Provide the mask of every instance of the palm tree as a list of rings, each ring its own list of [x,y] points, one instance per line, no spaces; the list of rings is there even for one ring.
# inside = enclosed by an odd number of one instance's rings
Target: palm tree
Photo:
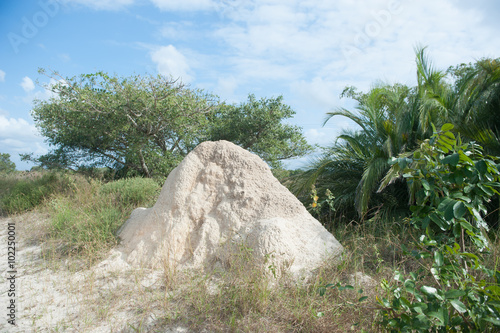
[[[422,48],[417,54],[418,81],[420,124],[422,132],[426,132],[425,137],[431,136],[428,130],[431,124],[438,128],[443,124],[448,122],[453,124],[455,129],[464,141],[475,141],[484,147],[486,153],[496,156],[500,156],[500,63],[499,59],[484,59],[472,64],[462,64],[448,69],[447,73],[455,79],[452,85],[444,81],[445,76],[443,72],[432,70]],[[488,220],[491,225],[498,225],[500,221],[498,210],[500,199],[497,195],[496,200],[492,200],[489,204],[488,211],[496,211]],[[378,191],[383,191],[387,185],[399,178],[397,174],[391,169],[386,175]],[[418,188],[418,184],[414,183],[413,187],[409,189],[411,199]],[[401,157],[411,156],[411,150],[399,155]]]
[[[454,92],[457,96],[455,100],[454,111],[450,118],[455,127],[464,137],[477,142],[483,146],[488,154],[500,156],[500,59],[484,59],[473,64],[465,65],[463,64],[454,68],[450,68],[449,71],[456,79]]]
[[[296,193],[307,191],[314,182],[319,190],[328,188],[336,198],[335,202],[344,212],[349,211],[349,207],[355,207],[357,213],[363,217],[371,206],[383,204],[380,199],[385,195],[372,196],[379,186],[380,181],[389,169],[388,159],[399,154],[415,142],[414,130],[418,123],[416,114],[410,111],[416,109],[414,105],[414,90],[404,85],[387,85],[379,84],[365,94],[356,92],[353,88],[346,89],[343,94],[358,101],[358,105],[355,112],[344,109],[340,109],[327,113],[325,123],[335,116],[344,116],[355,122],[362,129],[357,131],[344,131],[333,146],[325,150],[323,156],[313,163],[297,182]],[[405,197],[398,194],[398,198],[392,201],[387,198],[383,200],[387,209],[399,206],[401,201]]]
[[[419,116],[418,122],[419,130],[426,138],[432,136],[432,123],[437,127],[446,122],[455,103],[455,95],[450,85],[445,81],[446,73],[435,69],[425,53],[426,48],[416,48],[416,55],[417,77],[416,97]]]
[[[390,186],[384,188],[383,192],[377,193],[381,181],[390,169],[388,160],[405,152],[415,149],[420,141],[433,135],[431,124],[441,124],[449,113],[452,102],[450,87],[444,80],[445,74],[434,69],[426,57],[424,48],[416,49],[417,77],[418,86],[412,88],[399,84],[390,85],[378,84],[367,93],[358,93],[354,87],[346,88],[341,96],[352,98],[358,102],[355,112],[342,108],[327,113],[324,124],[335,116],[345,116],[360,126],[360,130],[352,132],[344,131],[337,139],[336,143],[300,177],[295,193],[306,190],[309,185],[316,183],[318,188],[329,188],[336,198],[336,202],[345,205],[349,203],[355,207],[358,214],[363,217],[371,207],[382,205],[387,210],[403,206],[407,207],[408,193],[404,181],[392,181]],[[334,187],[344,183],[345,179],[349,179],[348,185],[340,185],[340,190]],[[350,171],[350,177],[344,177]]]
[[[366,93],[357,92],[353,87],[346,88],[340,97],[350,97],[358,102],[354,111],[340,108],[326,114],[325,123],[336,116],[347,117],[359,126],[358,131],[344,131],[332,147],[328,148],[296,181],[294,190],[297,194],[304,193],[315,183],[318,190],[328,188],[336,198],[335,203],[346,211],[349,205],[355,208],[359,216],[364,216],[371,208],[382,205],[387,209],[407,205],[415,188],[409,189],[404,180],[391,173],[388,161],[394,156],[409,156],[418,146],[421,141],[431,137],[433,124],[438,129],[445,123],[452,123],[465,140],[473,140],[484,146],[487,153],[500,156],[500,60],[483,59],[474,64],[462,65],[450,69],[446,72],[435,69],[427,57],[425,48],[421,47],[415,49],[417,84],[414,88],[399,84],[389,85],[379,83]],[[455,80],[450,81],[450,73]]]

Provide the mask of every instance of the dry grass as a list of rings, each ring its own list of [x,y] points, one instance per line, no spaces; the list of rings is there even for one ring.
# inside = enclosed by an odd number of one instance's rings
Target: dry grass
[[[81,257],[46,256],[43,267],[60,276],[56,279],[66,285],[64,290],[48,288],[47,292],[63,294],[78,306],[78,311],[71,317],[56,323],[60,331],[84,330],[91,331],[96,327],[106,327],[115,333],[125,326],[125,332],[159,332],[174,327],[184,327],[190,332],[262,332],[266,331],[285,332],[318,332],[375,331],[373,324],[377,317],[373,310],[375,289],[364,288],[363,294],[358,293],[358,289],[341,291],[329,289],[323,297],[319,293],[319,288],[329,283],[349,284],[349,276],[359,270],[360,261],[351,254],[346,256],[340,265],[324,265],[308,283],[296,283],[286,274],[275,280],[267,267],[264,271],[252,264],[251,257],[243,246],[229,257],[229,263],[226,268],[207,273],[178,271],[167,267],[158,276],[157,284],[149,285],[143,282],[151,278],[151,272],[147,270],[109,273],[102,276],[95,269],[96,265],[90,260],[82,262]],[[45,244],[50,221],[42,222],[32,213],[21,217],[29,231],[31,223],[37,223],[39,239],[35,234],[29,239],[32,244]],[[358,304],[358,299],[365,295],[370,296],[369,300]],[[49,312],[43,312],[42,317],[50,316]],[[40,319],[36,322],[40,324],[44,321]]]
[[[340,283],[346,285],[353,282],[349,281],[356,272],[357,266],[345,261],[353,258],[347,255],[340,265],[326,263],[308,283],[295,281],[291,276],[284,274],[275,279],[269,268],[260,268],[253,265],[248,249],[241,245],[238,251],[231,254],[224,270],[217,270],[203,274],[192,272],[177,272],[175,279],[178,284],[170,284],[169,301],[165,310],[169,314],[164,317],[165,325],[180,323],[193,331],[242,332],[261,332],[265,331],[286,332],[330,332],[363,331],[372,332],[376,329],[373,324],[376,319],[374,295],[378,292],[374,286],[358,286],[353,290],[340,291],[329,288],[323,297],[319,292],[320,288],[330,283]],[[369,296],[368,300],[361,303],[357,301],[363,296]],[[176,312],[168,311],[174,307]],[[363,289],[361,294],[358,289]]]
[[[64,265],[52,258],[46,258],[47,266],[60,273],[69,273],[65,281],[68,286],[68,298],[72,298],[80,306],[77,315],[69,320],[59,322],[60,331],[82,330],[91,331],[97,327],[105,327],[111,332],[163,332],[179,326],[190,332],[373,332],[383,331],[375,325],[378,320],[376,296],[383,292],[378,287],[382,279],[391,280],[395,269],[408,269],[412,265],[403,258],[399,245],[405,240],[396,234],[377,235],[361,227],[349,227],[341,231],[346,252],[340,264],[325,264],[308,283],[296,283],[286,274],[275,280],[267,267],[263,270],[254,266],[244,246],[229,256],[229,263],[222,269],[209,272],[183,272],[171,267],[164,267],[164,271],[156,275],[156,283],[145,283],[151,276],[152,272],[147,270],[109,273],[101,276],[95,272],[95,264],[71,265],[77,258],[69,258]],[[360,271],[374,279],[369,284],[356,285],[352,275]],[[353,284],[354,290],[341,290],[328,288],[322,297],[319,292],[321,287],[337,283],[342,286]],[[361,296],[368,296],[367,301],[357,302]],[[84,274],[84,280],[75,280],[75,276]]]
[[[308,282],[295,282],[286,272],[275,279],[271,269],[257,267],[251,259],[251,250],[244,246],[233,248],[224,267],[208,272],[195,271],[184,272],[164,264],[162,273],[146,270],[113,271],[105,272],[99,270],[98,263],[116,243],[104,241],[85,243],[85,238],[79,238],[79,251],[75,250],[66,233],[54,233],[54,220],[67,213],[66,223],[78,218],[79,224],[65,230],[76,232],[91,230],[93,219],[107,214],[92,215],[96,211],[101,213],[111,207],[116,207],[121,198],[113,197],[106,201],[99,197],[101,183],[75,179],[78,188],[69,196],[55,196],[44,206],[32,212],[14,217],[23,247],[36,246],[42,247],[40,268],[34,268],[29,278],[38,283],[52,283],[44,292],[67,300],[37,305],[29,312],[33,322],[32,328],[50,327],[53,332],[89,331],[102,332],[165,332],[179,326],[190,332],[373,332],[383,331],[375,324],[379,321],[376,297],[384,294],[379,286],[383,279],[391,281],[395,270],[406,272],[414,270],[417,264],[404,256],[401,246],[412,241],[413,233],[404,222],[392,221],[373,221],[360,225],[353,223],[333,231],[335,236],[343,245],[345,250],[341,263],[325,263]],[[487,263],[497,268],[500,252],[500,243],[497,239]],[[49,326],[43,323],[64,304],[67,317],[59,318]],[[319,291],[329,284],[353,285],[354,289],[327,288],[323,296]],[[355,273],[361,273],[372,278],[359,284],[360,275]],[[362,296],[368,296],[366,300],[359,302]],[[118,218],[125,220],[126,214]]]

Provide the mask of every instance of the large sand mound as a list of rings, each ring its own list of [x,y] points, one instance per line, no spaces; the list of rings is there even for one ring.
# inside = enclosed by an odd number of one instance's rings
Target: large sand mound
[[[212,266],[218,263],[223,266],[228,258],[228,249],[235,249],[229,245],[242,244],[247,248],[251,248],[257,262],[272,258],[277,267],[289,266],[292,273],[306,272],[317,268],[324,259],[338,257],[343,247],[322,225],[309,214],[305,208],[272,174],[268,166],[257,156],[227,141],[205,142],[196,147],[168,177],[154,207],[147,209],[142,208],[135,210],[119,232],[121,243],[119,249],[130,264],[157,267],[166,264],[180,268],[198,268]]]

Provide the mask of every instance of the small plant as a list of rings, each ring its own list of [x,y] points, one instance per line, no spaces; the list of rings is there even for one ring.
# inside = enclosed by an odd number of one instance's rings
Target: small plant
[[[382,326],[394,332],[492,332],[500,329],[500,272],[494,267],[487,267],[485,260],[490,244],[486,234],[488,227],[482,217],[487,213],[486,204],[494,195],[498,195],[500,173],[497,162],[492,158],[482,155],[482,148],[475,143],[465,144],[451,132],[453,125],[445,124],[431,139],[424,142],[413,154],[393,159],[393,174],[403,175],[414,192],[415,205],[411,207],[412,212],[411,223],[422,234],[405,252],[419,262],[420,269],[407,275],[397,271],[394,277],[395,285],[383,280],[382,286],[388,295],[378,299],[381,306]]]
[[[334,203],[335,198],[329,189],[326,189],[324,195],[324,199],[320,200],[320,198],[317,192],[315,185],[312,184],[310,198],[311,196],[312,201],[309,207],[311,212],[319,218],[323,215],[327,215],[331,220],[331,213],[335,212]]]

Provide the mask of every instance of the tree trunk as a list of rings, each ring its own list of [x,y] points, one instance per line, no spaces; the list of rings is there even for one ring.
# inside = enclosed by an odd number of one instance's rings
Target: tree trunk
[[[145,162],[144,157],[142,153],[142,149],[139,149],[139,156],[142,169],[145,175],[149,178],[151,178],[148,168]]]

